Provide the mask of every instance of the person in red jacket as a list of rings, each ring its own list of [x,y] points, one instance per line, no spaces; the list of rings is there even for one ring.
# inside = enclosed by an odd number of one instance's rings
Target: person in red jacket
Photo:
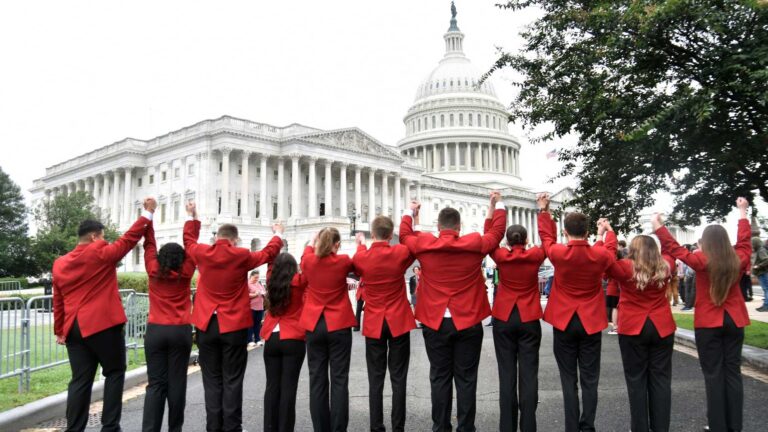
[[[539,351],[541,339],[541,325],[539,320],[543,316],[538,285],[538,271],[546,256],[543,249],[535,246],[526,250],[528,240],[527,231],[522,225],[511,225],[506,232],[507,247],[496,249],[491,255],[499,274],[499,286],[491,315],[496,319],[493,326],[493,336],[498,368],[499,379],[500,431],[517,431],[519,410],[519,429],[524,432],[536,430],[536,411],[538,400],[538,381]],[[519,400],[518,397],[518,370],[519,372]]]
[[[617,328],[625,378],[629,397],[632,431],[643,432],[665,432],[669,430],[671,406],[671,380],[675,325],[667,294],[671,279],[675,274],[675,259],[668,255],[662,255],[654,239],[645,235],[638,235],[631,241],[627,258],[617,261],[608,269],[607,274],[622,287],[618,309]]]
[[[433,430],[445,431],[451,430],[452,384],[454,380],[457,390],[457,418],[459,431],[474,431],[477,382],[477,375],[483,337],[482,321],[491,313],[484,276],[481,271],[482,261],[486,255],[497,248],[504,234],[506,214],[499,192],[492,192],[487,219],[493,219],[486,234],[472,233],[460,236],[461,222],[460,213],[454,208],[443,208],[438,215],[439,236],[413,230],[414,218],[418,218],[420,204],[414,201],[404,213],[400,227],[400,240],[418,260],[423,269],[419,283],[419,298],[416,307],[416,317],[424,326],[423,335],[430,366],[430,374]]]
[[[205,395],[206,427],[208,431],[240,431],[242,427],[242,387],[247,361],[247,329],[252,326],[252,318],[247,281],[247,274],[249,270],[267,263],[271,263],[281,250],[283,226],[275,223],[272,228],[275,235],[261,251],[253,252],[236,246],[239,240],[237,226],[225,223],[219,227],[214,245],[198,244],[201,223],[197,219],[195,202],[190,201],[186,207],[188,215],[192,218],[184,224],[184,244],[187,255],[199,268],[199,276],[191,321],[197,330],[197,342]]]
[[[341,239],[339,232],[334,228],[323,228],[305,249],[300,266],[308,282],[306,297],[299,324],[306,330],[308,367],[310,376],[310,412],[314,430],[319,431],[347,431],[349,416],[349,396],[348,387],[352,337],[351,328],[357,324],[349,297],[347,283],[347,274],[353,271],[352,259],[347,255],[337,254]],[[330,401],[329,398],[329,373],[330,375]]]
[[[654,215],[651,222],[662,245],[662,251],[680,260],[696,272],[696,293],[694,319],[694,326],[698,355],[705,381],[709,427],[713,431],[738,431],[742,430],[743,410],[743,387],[740,365],[745,326],[750,324],[744,298],[741,293],[739,283],[742,269],[751,258],[751,228],[747,216],[748,200],[740,197],[735,201],[740,213],[736,245],[732,247],[726,230],[720,225],[706,226],[700,241],[701,253],[692,253],[678,244],[663,224],[660,215]]]
[[[266,313],[260,336],[265,342],[263,355],[266,375],[266,386],[264,396],[264,432],[288,432],[294,430],[296,415],[295,411],[298,382],[306,351],[305,340],[305,330],[300,326],[299,321],[304,302],[304,297],[307,286],[307,279],[298,270],[298,266],[293,256],[287,253],[280,253],[269,270],[266,298]]]
[[[363,334],[366,338],[366,360],[369,384],[370,431],[386,431],[383,421],[383,398],[384,382],[388,364],[392,389],[392,403],[391,422],[393,431],[404,431],[406,415],[406,391],[410,354],[410,331],[417,327],[408,301],[405,283],[405,273],[415,260],[406,247],[400,244],[390,245],[393,236],[394,222],[387,216],[376,216],[371,225],[372,243],[369,249],[365,247],[365,234],[357,233],[356,240],[358,247],[353,259],[355,270],[365,283],[366,312],[364,316]]]
[[[66,417],[68,431],[83,431],[87,425],[91,391],[97,366],[101,366],[105,379],[103,402],[102,431],[119,431],[122,406],[122,395],[126,365],[125,340],[123,332],[126,317],[118,290],[116,270],[117,264],[139,242],[152,218],[152,213],[145,210],[136,222],[117,240],[111,245],[104,240],[103,224],[94,220],[83,220],[78,229],[79,242],[73,250],[55,260],[52,271],[53,277],[54,331],[58,344],[66,344],[72,376],[68,386]],[[156,201],[147,197],[144,201],[144,209],[156,207]]]
[[[607,283],[605,295],[606,295],[607,316],[611,328],[607,333],[613,335],[618,334],[618,307],[620,300],[620,285],[614,278],[607,277]],[[617,253],[617,259],[622,259],[621,253]]]
[[[538,224],[542,246],[555,270],[553,284],[543,318],[553,326],[553,350],[558,366],[562,385],[566,431],[593,431],[596,412],[600,365],[602,332],[607,326],[606,304],[602,286],[602,275],[616,259],[616,238],[605,218],[598,221],[598,237],[606,236],[605,246],[600,243],[590,246],[587,240],[589,234],[587,216],[578,212],[571,212],[564,218],[565,233],[569,241],[567,245],[557,243],[556,225],[549,212],[549,195],[540,193],[536,199],[539,207]],[[583,410],[580,415],[577,375],[581,385]]]
[[[183,426],[186,396],[187,372],[192,344],[191,311],[191,280],[196,268],[192,260],[187,258],[184,250],[181,245],[171,242],[162,246],[158,253],[153,225],[151,222],[146,229],[144,244],[144,260],[148,277],[150,306],[145,336],[145,351],[148,381],[144,404],[142,429],[146,432],[157,432],[161,430],[166,400],[168,405],[168,432],[180,432]]]

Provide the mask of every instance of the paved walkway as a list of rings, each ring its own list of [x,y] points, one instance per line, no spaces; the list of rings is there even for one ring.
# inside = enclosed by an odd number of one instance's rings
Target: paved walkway
[[[673,354],[673,411],[671,431],[699,431],[706,423],[704,384],[697,359],[688,354],[691,350]],[[616,336],[604,334],[599,406],[596,426],[599,431],[627,431],[629,415],[625,384]],[[430,413],[429,368],[422,337],[418,330],[411,333],[412,353],[408,387],[408,414],[406,431],[425,431],[431,428]],[[540,360],[540,402],[538,413],[539,431],[563,431],[562,399],[558,372],[552,352],[552,330],[545,323]],[[477,398],[477,431],[496,431],[499,414],[497,374],[491,329],[486,327],[480,368]],[[350,431],[368,431],[368,391],[364,352],[364,339],[356,332],[353,339],[352,367],[350,374]],[[244,399],[244,428],[251,432],[262,430],[262,404],[265,381],[261,348],[250,352]],[[763,411],[768,404],[768,376],[745,372],[744,382],[745,404],[744,431],[764,431]],[[201,373],[194,373],[189,376],[185,431],[205,431],[205,418]],[[297,406],[297,431],[312,431],[308,408],[308,375],[305,363],[300,382]],[[139,431],[142,417],[143,396],[138,396],[124,403],[122,428],[127,432]],[[389,416],[389,398],[385,402],[385,419]],[[388,397],[392,394],[387,386],[385,393]]]

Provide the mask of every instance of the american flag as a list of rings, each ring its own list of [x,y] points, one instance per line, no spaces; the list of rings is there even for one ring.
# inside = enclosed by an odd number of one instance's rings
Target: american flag
[[[553,149],[547,153],[546,154],[546,159],[551,159],[557,157],[558,153],[556,149]]]

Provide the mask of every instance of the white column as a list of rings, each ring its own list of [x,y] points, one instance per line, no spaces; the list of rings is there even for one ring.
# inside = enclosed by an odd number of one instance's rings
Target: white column
[[[115,225],[119,225],[120,219],[119,215],[120,209],[119,193],[120,179],[120,170],[116,168],[113,172],[113,184],[112,189],[113,193],[112,200],[112,205],[111,220]]]
[[[300,155],[294,152],[291,156],[291,163],[292,161],[291,170],[291,218],[294,219],[299,217],[300,213],[300,164]]]
[[[441,154],[443,163],[443,167],[446,172],[450,169],[450,162],[448,144],[443,142],[442,146],[442,150]]]
[[[475,170],[480,171],[482,171],[482,148],[480,144],[481,143],[474,143],[476,144],[476,148],[474,150],[474,160]],[[472,147],[472,143],[470,143],[470,147]]]
[[[324,193],[325,209],[325,216],[333,216],[333,209],[334,211],[332,196],[333,181],[332,174],[332,160],[325,160],[325,189]]]
[[[251,152],[249,151],[243,151],[242,153],[241,196],[241,208],[240,215],[245,219],[249,218],[249,198],[250,194],[249,185],[249,160]]]
[[[401,177],[399,173],[396,173],[394,180],[394,210],[393,219],[397,221],[397,218],[401,217],[402,212],[402,208],[401,187],[402,189]]]
[[[460,163],[460,144],[461,143],[458,142],[454,143],[455,149],[455,167],[457,171],[459,171],[461,166]]]
[[[382,208],[381,215],[387,216],[389,215],[388,206],[389,202],[389,198],[388,183],[389,173],[383,170],[381,173],[382,180],[381,185],[382,183],[381,192],[381,202]]]
[[[466,170],[471,170],[472,168],[472,160],[471,143],[467,141],[466,145],[465,156],[465,162]]]
[[[539,239],[538,232],[538,224],[537,217],[538,213],[534,210],[532,210],[532,232],[531,237],[534,244],[538,243]]]
[[[438,146],[439,145],[436,144],[432,145],[433,151],[433,155],[432,153],[433,159],[433,167],[432,171],[439,171],[440,169],[440,162],[439,155]]]
[[[131,223],[133,218],[132,205],[133,201],[132,197],[133,193],[132,176],[132,167],[125,167],[124,170],[125,175],[124,186],[124,194],[123,225],[127,226]]]
[[[221,192],[221,214],[224,216],[231,216],[231,211],[229,198],[230,168],[230,157],[231,149],[226,147],[220,149],[222,156]]]
[[[276,194],[277,198],[277,202],[278,218],[284,221],[287,218],[285,209],[286,205],[285,178],[285,161],[282,156],[278,156],[276,159],[278,169],[277,192]]]
[[[503,172],[503,158],[501,145],[496,144],[497,154],[497,160],[498,158],[497,165],[497,171],[501,172],[502,170]]]
[[[426,146],[422,146],[421,148],[422,154],[422,164],[424,169],[427,170],[428,166],[427,152],[427,148]]]
[[[263,153],[260,157],[260,179],[259,177],[260,185],[259,191],[260,197],[260,201],[259,216],[263,224],[268,224],[269,219],[271,219],[268,212],[269,205],[269,200],[267,194],[267,155]]]
[[[343,162],[340,166],[340,212],[339,217],[348,217],[347,190],[347,171],[346,173],[347,166]]]
[[[519,156],[519,152],[517,149],[515,152],[515,174],[518,176],[520,176],[520,168],[519,161],[520,163]]]
[[[316,178],[316,165],[317,157],[309,157],[308,166],[309,187],[308,194],[308,217],[317,217],[317,201]]]
[[[361,172],[361,168],[358,164],[355,168],[355,214],[358,218],[362,218],[362,189]]]
[[[179,207],[178,211],[179,219],[183,221],[184,220],[186,199],[188,187],[188,155],[181,158],[180,176],[181,174],[181,187],[179,203],[178,202]]]
[[[369,190],[368,209],[369,209],[368,218],[369,222],[372,222],[376,215],[375,189],[375,170],[370,167],[369,172],[368,192]]]
[[[108,182],[107,171],[102,174],[102,188],[100,194],[100,206],[103,212],[106,212],[108,209],[108,189],[109,185]],[[66,189],[66,187],[63,188]]]

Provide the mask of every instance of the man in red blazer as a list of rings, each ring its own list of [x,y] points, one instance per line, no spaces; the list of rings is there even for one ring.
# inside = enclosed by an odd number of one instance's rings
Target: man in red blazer
[[[600,242],[591,247],[587,240],[589,234],[587,216],[578,212],[569,213],[564,220],[565,234],[569,241],[567,245],[557,243],[556,225],[549,212],[550,200],[548,194],[539,194],[536,199],[539,207],[538,224],[542,246],[555,269],[554,280],[543,318],[553,326],[553,349],[560,373],[564,401],[565,431],[594,431],[600,366],[602,330],[607,327],[607,319],[605,299],[602,287],[602,275],[615,261],[617,244],[616,237],[605,219],[598,220],[598,239],[606,234],[605,245]],[[583,411],[580,416],[576,369],[581,384]]]
[[[125,342],[123,328],[126,318],[118,290],[116,270],[117,264],[140,240],[152,218],[152,212],[157,204],[153,199],[147,198],[144,202],[145,212],[118,240],[111,244],[104,240],[103,224],[94,220],[86,220],[81,223],[78,230],[79,241],[75,249],[54,261],[53,270],[54,333],[59,344],[66,344],[72,375],[68,388],[66,416],[67,420],[67,430],[82,431],[86,427],[92,387],[97,366],[101,365],[105,380],[103,400],[102,431],[119,431],[122,406],[122,395],[126,365]]]
[[[392,408],[391,419],[393,432],[404,431],[406,415],[406,391],[410,352],[410,332],[416,325],[406,292],[404,272],[414,263],[414,258],[406,246],[400,244],[390,245],[393,236],[394,222],[387,216],[378,216],[372,221],[371,230],[373,241],[369,249],[365,247],[365,235],[359,232],[356,237],[357,251],[352,259],[355,269],[365,283],[366,312],[364,318],[363,334],[366,338],[366,357],[369,385],[370,431],[386,431],[383,421],[383,397],[384,383],[388,363],[392,388]]]
[[[463,236],[459,234],[461,226],[460,213],[453,208],[444,208],[438,215],[439,236],[413,230],[414,218],[418,218],[420,204],[414,201],[404,213],[400,227],[400,242],[408,247],[422,267],[421,278],[419,282],[419,297],[416,307],[416,317],[424,326],[423,335],[430,364],[430,372],[433,430],[445,431],[451,430],[452,388],[451,381],[455,381],[457,392],[457,405],[458,431],[474,431],[477,375],[483,336],[482,320],[491,314],[484,277],[481,268],[483,258],[498,246],[504,234],[506,217],[505,209],[498,192],[492,192],[487,219],[492,219],[490,230],[484,234],[472,233]]]
[[[194,202],[186,204],[187,213],[192,218],[185,223],[183,239],[187,255],[198,267],[199,275],[192,316],[192,322],[198,333],[197,341],[205,395],[207,431],[242,431],[242,385],[247,362],[247,329],[252,326],[252,317],[247,280],[248,271],[263,264],[272,262],[281,250],[283,227],[280,223],[272,226],[275,235],[261,251],[253,252],[236,246],[239,240],[237,226],[224,223],[218,230],[214,245],[198,244],[201,223],[197,219],[196,206]]]

